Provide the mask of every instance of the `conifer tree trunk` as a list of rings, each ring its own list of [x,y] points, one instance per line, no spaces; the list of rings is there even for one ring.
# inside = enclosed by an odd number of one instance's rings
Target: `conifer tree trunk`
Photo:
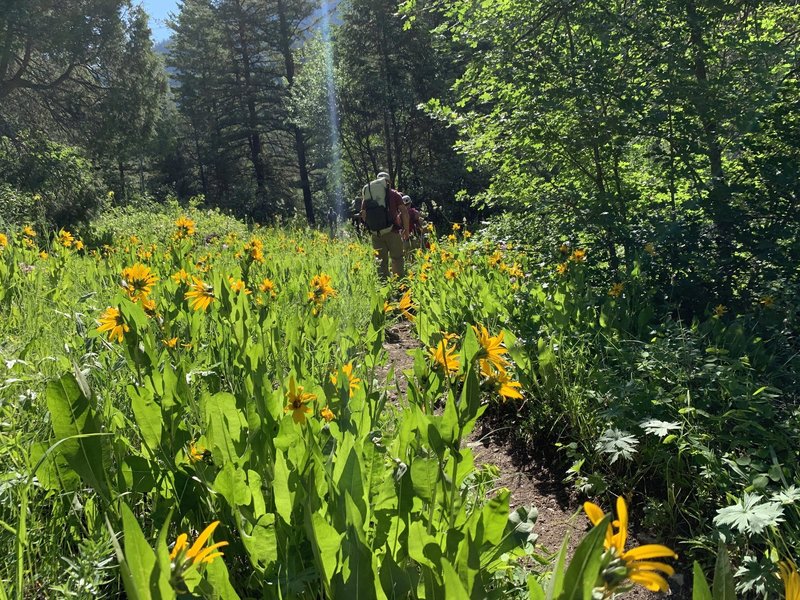
[[[309,225],[315,225],[315,220],[306,155],[305,139],[301,130],[296,124],[292,124],[291,128],[295,141],[295,148],[297,155],[301,187],[306,215]],[[291,47],[291,40],[285,6],[283,0],[277,0],[280,34],[280,49],[284,59],[286,76],[290,90],[294,84],[295,70],[294,58]]]

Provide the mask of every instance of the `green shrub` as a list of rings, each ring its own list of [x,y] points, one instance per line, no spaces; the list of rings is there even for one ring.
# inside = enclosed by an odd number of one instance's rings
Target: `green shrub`
[[[45,229],[62,228],[74,228],[92,218],[102,208],[105,195],[104,185],[91,164],[81,153],[79,149],[48,140],[43,140],[31,135],[22,135],[14,139],[0,136],[0,219],[18,223],[36,223]]]

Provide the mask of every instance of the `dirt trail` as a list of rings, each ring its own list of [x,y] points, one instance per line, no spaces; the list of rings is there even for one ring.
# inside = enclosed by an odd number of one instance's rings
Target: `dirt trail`
[[[510,503],[512,508],[523,505],[535,507],[538,511],[536,531],[539,535],[538,542],[549,551],[556,552],[562,543],[565,535],[570,532],[569,552],[571,556],[588,527],[580,502],[574,493],[543,465],[532,462],[520,464],[519,453],[515,452],[501,431],[484,422],[478,426],[465,444],[473,450],[476,465],[491,464],[497,467],[500,473],[496,483],[496,489],[507,488],[511,493]],[[381,375],[385,377],[390,367],[394,368],[396,388],[389,389],[390,398],[403,397],[408,386],[403,371],[413,369],[413,360],[407,352],[420,346],[413,334],[411,323],[403,322],[391,327],[393,341],[385,341],[384,347],[389,357],[389,363]],[[629,600],[647,600],[663,598],[664,594],[654,593],[637,586],[623,597]],[[672,578],[673,598],[682,598],[676,589],[680,581]]]

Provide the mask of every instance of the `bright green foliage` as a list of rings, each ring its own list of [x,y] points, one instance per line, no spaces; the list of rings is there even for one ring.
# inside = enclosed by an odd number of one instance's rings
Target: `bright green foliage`
[[[486,408],[476,366],[480,347],[471,328],[457,351],[460,368],[445,373],[420,358],[421,387],[415,385],[407,400],[390,404],[377,369],[387,360],[381,345],[386,314],[367,247],[312,233],[246,230],[215,215],[174,210],[159,216],[116,211],[94,228],[109,244],[80,250],[65,232],[46,246],[47,257],[39,256],[41,241],[22,231],[13,231],[1,255],[3,357],[12,371],[1,389],[5,418],[16,425],[3,450],[4,473],[16,463],[28,484],[10,491],[0,518],[11,525],[0,536],[20,550],[1,565],[3,579],[18,574],[11,591],[23,595],[39,580],[54,588],[60,563],[73,559],[71,546],[105,539],[107,557],[118,557],[121,580],[92,589],[77,581],[57,582],[60,590],[111,596],[119,585],[133,598],[167,598],[187,591],[203,597],[294,596],[325,592],[332,598],[357,593],[371,597],[439,597],[452,586],[468,597],[499,597],[518,588],[510,574],[533,551],[535,510],[510,510],[507,490],[486,498],[490,475],[474,466],[472,451],[462,443]],[[214,541],[227,541],[222,558],[185,568],[176,566],[189,558],[169,558],[168,543],[187,530],[191,538],[218,519]],[[311,289],[321,273],[331,275],[322,298]],[[194,311],[192,291],[209,296],[210,302]],[[119,331],[99,329],[94,322],[119,324]],[[431,410],[437,398],[445,404],[442,413]],[[4,402],[21,394],[25,401],[16,405]],[[134,282],[133,264],[144,284]],[[43,308],[44,297],[57,309]]]
[[[674,296],[697,312],[701,307],[691,301],[710,293],[727,303],[743,283],[761,280],[766,271],[774,277],[790,277],[796,260],[797,219],[786,212],[796,193],[794,178],[800,146],[794,125],[798,95],[794,55],[797,44],[798,11],[793,2],[696,2],[692,0],[657,0],[624,4],[509,1],[475,3],[467,0],[454,2],[408,2],[410,15],[434,9],[446,19],[436,32],[450,42],[450,53],[469,51],[452,93],[430,103],[428,110],[459,130],[458,146],[474,166],[487,170],[493,182],[478,200],[532,214],[534,235],[553,228],[565,235],[579,234],[615,272],[623,264],[627,273],[635,269],[637,250],[649,240],[666,249]]]
[[[753,303],[746,312],[731,314],[723,307],[707,306],[704,318],[684,325],[669,315],[660,316],[651,275],[659,250],[642,249],[633,272],[610,281],[592,249],[568,244],[523,254],[508,242],[496,241],[497,227],[488,235],[474,236],[457,225],[452,233],[418,254],[410,276],[417,331],[424,343],[434,345],[443,332],[460,331],[463,322],[504,329],[513,378],[521,382],[526,405],[489,409],[494,419],[519,425],[515,439],[546,454],[554,442],[560,451],[568,481],[590,496],[616,489],[633,489],[645,496],[642,521],[666,537],[691,539],[690,555],[706,561],[717,552],[717,528],[733,544],[737,594],[774,593],[779,582],[774,574],[777,557],[792,557],[800,532],[797,510],[798,427],[795,403],[797,359],[791,337],[778,333],[777,322],[794,319],[791,300]],[[424,386],[424,362],[416,361],[415,380]],[[769,331],[769,345],[759,337]],[[481,384],[496,392],[488,379]]]

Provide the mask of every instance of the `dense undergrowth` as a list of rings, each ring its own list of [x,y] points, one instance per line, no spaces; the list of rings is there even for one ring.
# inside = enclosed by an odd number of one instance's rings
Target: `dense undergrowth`
[[[669,250],[647,241],[638,250],[629,272],[616,273],[594,258],[591,245],[568,239],[532,239],[523,219],[505,218],[491,225],[478,240],[456,225],[451,235],[422,255],[412,285],[420,307],[419,328],[423,339],[436,329],[458,330],[462,322],[491,322],[508,329],[518,336],[510,346],[526,391],[526,404],[499,411],[498,417],[523,421],[524,426],[512,428],[518,446],[539,459],[558,447],[563,476],[591,497],[621,490],[637,499],[637,518],[654,536],[679,543],[685,558],[696,558],[712,566],[720,538],[732,547],[737,570],[737,594],[776,595],[778,582],[773,573],[776,556],[791,556],[800,544],[798,449],[800,445],[797,326],[793,288],[784,284],[741,290],[730,307],[706,295],[704,305],[694,296],[681,306],[682,296],[661,285],[669,263],[660,256]],[[511,290],[505,284],[504,275],[512,274]]]
[[[672,567],[640,560],[673,555],[663,546],[626,550],[627,509],[657,537],[680,543],[681,565],[713,562],[720,538],[731,551],[740,594],[780,594],[776,563],[798,546],[797,416],[789,304],[784,298],[766,296],[742,314],[714,304],[688,322],[656,294],[650,279],[660,248],[644,246],[635,269],[619,280],[606,280],[589,247],[566,243],[548,249],[471,233],[458,227],[418,255],[396,295],[376,280],[371,251],[352,236],[334,240],[313,231],[250,228],[217,213],[153,206],[148,211],[110,210],[77,237],[63,230],[51,235],[31,227],[9,229],[0,240],[0,355],[4,362],[0,399],[2,414],[0,540],[11,550],[0,564],[0,589],[17,597],[115,597],[123,591],[131,598],[200,597],[471,597],[613,597],[635,583],[663,589]],[[460,443],[488,407],[508,418],[528,446],[559,447],[567,478],[606,509],[618,494],[613,526],[593,504],[585,509],[594,524],[572,559],[536,545],[536,507],[509,508],[508,492],[491,493],[494,471],[475,467],[471,450]],[[411,319],[425,348],[415,351],[407,398],[389,402],[382,376],[384,328],[395,319]]]

